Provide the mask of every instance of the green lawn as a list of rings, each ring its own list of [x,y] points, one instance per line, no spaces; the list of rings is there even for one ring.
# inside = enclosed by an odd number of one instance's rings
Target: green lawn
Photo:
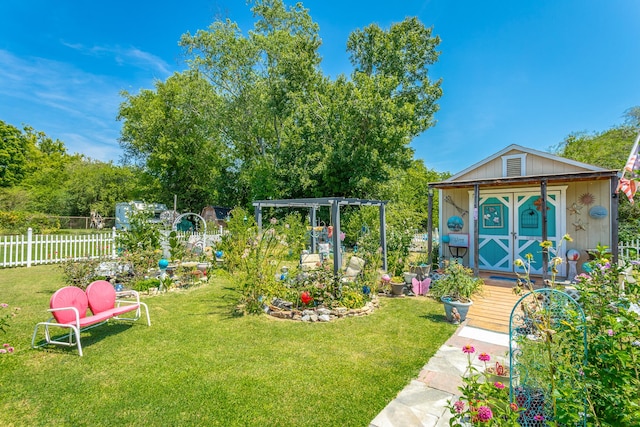
[[[148,327],[141,321],[134,325],[111,323],[83,333],[84,357],[78,357],[76,349],[57,347],[30,349],[30,339],[36,322],[46,320],[49,296],[58,288],[64,285],[60,269],[54,265],[0,270],[0,303],[22,307],[5,334],[0,333],[0,342],[8,342],[17,349],[14,354],[0,354],[0,425],[59,426],[107,425],[308,426],[366,426],[419,372],[421,368],[454,331],[455,327],[445,322],[441,305],[425,298],[382,299],[380,309],[370,316],[317,324],[277,320],[264,316],[230,317],[235,297],[227,279],[220,277],[197,289],[144,298],[150,309],[152,326]]]

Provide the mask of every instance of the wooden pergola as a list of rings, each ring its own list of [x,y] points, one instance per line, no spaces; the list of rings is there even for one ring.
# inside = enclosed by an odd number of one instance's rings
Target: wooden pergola
[[[383,270],[387,270],[386,220],[385,208],[388,201],[372,200],[355,198],[335,197],[325,197],[323,198],[312,198],[269,200],[259,200],[253,202],[256,223],[261,230],[262,226],[262,208],[266,207],[285,208],[307,208],[311,211],[309,215],[311,228],[317,226],[316,214],[319,208],[323,206],[328,206],[331,210],[331,214],[334,230],[332,237],[332,242],[334,250],[334,273],[338,273],[342,265],[342,255],[340,249],[340,206],[378,206],[380,214],[380,245],[382,250]],[[311,232],[311,249],[313,253],[317,253],[317,237]]]

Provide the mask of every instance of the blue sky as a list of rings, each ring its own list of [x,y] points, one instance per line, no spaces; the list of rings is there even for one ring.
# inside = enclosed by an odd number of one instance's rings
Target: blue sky
[[[327,75],[349,74],[352,70],[345,51],[347,35],[374,22],[384,28],[409,16],[416,16],[442,38],[440,60],[430,71],[432,79],[443,78],[443,91],[436,125],[411,143],[428,168],[455,173],[514,143],[545,151],[561,142],[569,133],[602,131],[621,123],[624,110],[640,104],[640,0],[544,0],[530,1],[416,0],[380,1],[340,0],[308,0],[303,2],[320,27],[322,68]],[[118,144],[121,125],[116,119],[122,89],[134,93],[185,68],[178,43],[181,34],[207,28],[216,16],[230,17],[246,32],[254,25],[250,11],[243,0],[131,1],[112,0],[108,2],[32,0],[7,0],[0,2],[0,119],[19,128],[26,124],[64,142],[70,152],[80,152],[94,159],[118,161],[122,154]]]

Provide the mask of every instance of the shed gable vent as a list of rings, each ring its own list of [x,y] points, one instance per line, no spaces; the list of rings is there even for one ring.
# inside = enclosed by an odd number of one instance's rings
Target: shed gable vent
[[[503,156],[503,176],[510,177],[525,176],[525,154],[521,155]]]

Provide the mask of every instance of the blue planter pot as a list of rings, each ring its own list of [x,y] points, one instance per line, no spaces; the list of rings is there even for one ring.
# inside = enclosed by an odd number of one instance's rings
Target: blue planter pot
[[[445,296],[440,298],[444,305],[446,318],[450,322],[461,322],[465,320],[469,309],[473,302],[464,303],[459,301],[452,301],[450,297]],[[455,307],[461,319],[455,319],[453,313],[453,308]]]

